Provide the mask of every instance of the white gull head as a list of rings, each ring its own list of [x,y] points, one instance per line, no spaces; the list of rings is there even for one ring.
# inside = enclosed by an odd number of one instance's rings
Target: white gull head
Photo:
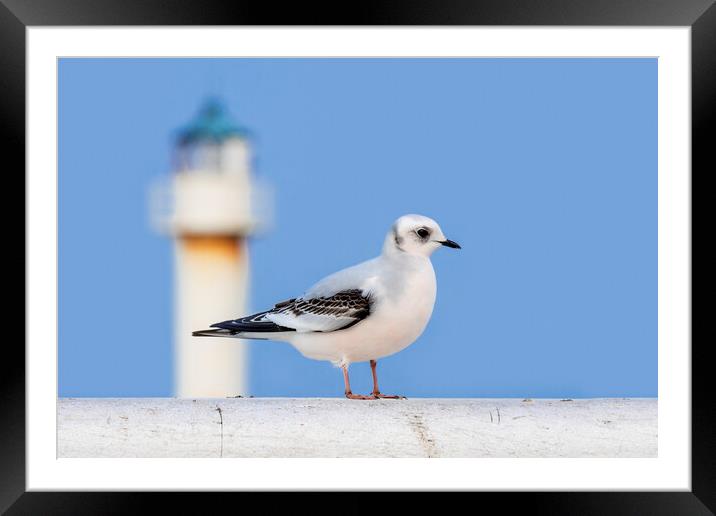
[[[404,253],[414,256],[428,257],[438,248],[442,246],[459,249],[459,245],[455,242],[446,238],[439,225],[431,218],[415,214],[408,214],[397,219],[386,236],[383,248],[383,255],[400,255]]]

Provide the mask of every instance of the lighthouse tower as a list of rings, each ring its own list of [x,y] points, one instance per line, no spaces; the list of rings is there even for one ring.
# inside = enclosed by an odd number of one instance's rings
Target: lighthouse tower
[[[175,240],[175,394],[179,397],[222,397],[246,394],[247,383],[247,346],[238,339],[204,339],[191,336],[192,331],[218,321],[234,318],[245,313],[249,278],[248,269],[247,238],[255,229],[257,222],[252,205],[254,197],[250,166],[251,156],[247,130],[233,122],[220,102],[213,99],[205,103],[195,120],[179,131],[174,150],[174,172],[167,186],[170,202],[162,226]]]

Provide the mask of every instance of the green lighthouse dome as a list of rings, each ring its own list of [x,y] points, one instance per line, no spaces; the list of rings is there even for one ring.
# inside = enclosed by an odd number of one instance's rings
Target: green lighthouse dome
[[[177,143],[181,146],[197,143],[204,142],[220,143],[230,138],[247,138],[250,134],[248,130],[234,121],[229,115],[223,103],[214,97],[205,102],[195,119],[186,126],[182,128],[178,131]]]

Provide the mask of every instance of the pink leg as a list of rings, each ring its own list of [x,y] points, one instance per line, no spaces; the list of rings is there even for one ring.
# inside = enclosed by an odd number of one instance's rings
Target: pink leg
[[[387,395],[380,393],[378,386],[377,373],[377,361],[373,360],[370,360],[371,369],[372,373],[373,381],[373,390],[372,394],[374,398],[395,399],[406,399],[405,396],[395,395]]]
[[[346,398],[350,399],[361,400],[370,400],[377,398],[374,396],[369,396],[354,394],[352,392],[350,386],[347,366],[342,366],[343,371],[345,387],[345,394]]]

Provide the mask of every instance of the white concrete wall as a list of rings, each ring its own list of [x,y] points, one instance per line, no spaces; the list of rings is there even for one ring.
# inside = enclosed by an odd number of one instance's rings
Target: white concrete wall
[[[657,457],[657,399],[528,400],[512,399],[424,399],[357,401],[338,398],[314,399],[229,398],[224,399],[58,399],[58,457]]]

